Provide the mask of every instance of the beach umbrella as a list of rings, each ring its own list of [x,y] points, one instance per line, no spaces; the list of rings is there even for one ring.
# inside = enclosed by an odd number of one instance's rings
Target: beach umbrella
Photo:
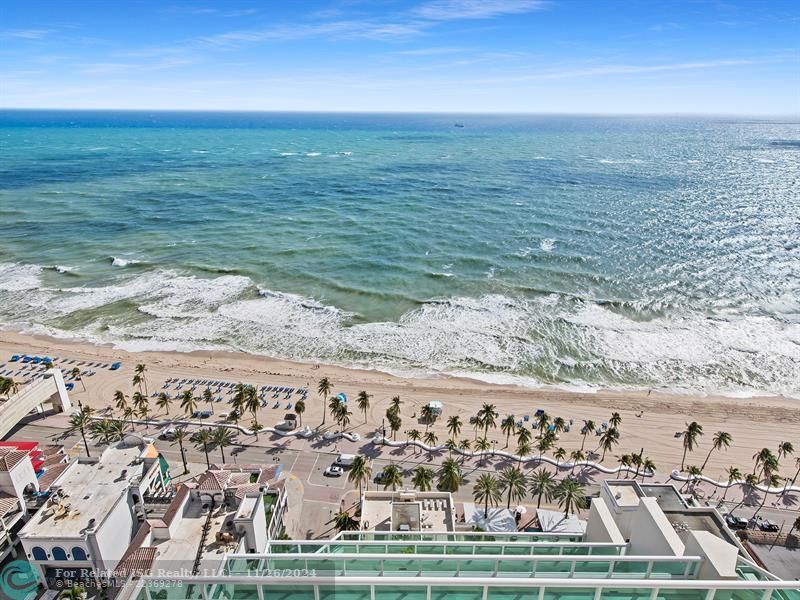
[[[347,396],[343,393],[339,392],[336,397],[340,402],[345,403],[347,402]]]
[[[515,508],[515,513],[521,515],[526,513],[527,512],[527,508],[524,506],[520,505]]]

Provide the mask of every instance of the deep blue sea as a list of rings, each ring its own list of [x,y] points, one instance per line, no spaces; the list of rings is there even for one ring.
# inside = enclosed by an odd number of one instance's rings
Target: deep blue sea
[[[372,367],[392,372],[468,374],[490,380],[570,387],[658,388],[739,394],[763,392],[800,396],[800,121],[718,118],[432,115],[0,111],[0,325],[7,328],[114,343],[128,349],[227,348],[291,359]]]

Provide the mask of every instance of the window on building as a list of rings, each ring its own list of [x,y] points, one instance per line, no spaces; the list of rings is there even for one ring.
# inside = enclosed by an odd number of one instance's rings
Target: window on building
[[[32,547],[32,555],[33,559],[39,561],[43,561],[47,560],[47,553],[43,548],[39,547]]]
[[[86,553],[84,549],[80,547],[72,547],[72,560],[78,560],[83,561],[87,559]]]
[[[66,552],[63,548],[57,546],[52,549],[52,555],[54,560],[64,561],[68,560]]]

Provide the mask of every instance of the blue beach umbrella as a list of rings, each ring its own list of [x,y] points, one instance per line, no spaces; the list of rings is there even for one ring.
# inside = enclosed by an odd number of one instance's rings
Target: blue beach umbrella
[[[338,393],[336,397],[340,402],[345,403],[347,402],[347,398],[345,394],[343,393]]]

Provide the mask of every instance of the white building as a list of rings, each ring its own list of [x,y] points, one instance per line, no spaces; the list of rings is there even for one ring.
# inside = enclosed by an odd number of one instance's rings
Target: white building
[[[40,571],[41,580],[49,586],[59,580],[92,580],[113,570],[127,551],[130,543],[140,528],[145,519],[144,496],[166,493],[169,477],[166,466],[149,438],[129,435],[123,441],[106,449],[99,457],[75,459],[51,483],[49,499],[22,529],[18,535],[28,561]]]

